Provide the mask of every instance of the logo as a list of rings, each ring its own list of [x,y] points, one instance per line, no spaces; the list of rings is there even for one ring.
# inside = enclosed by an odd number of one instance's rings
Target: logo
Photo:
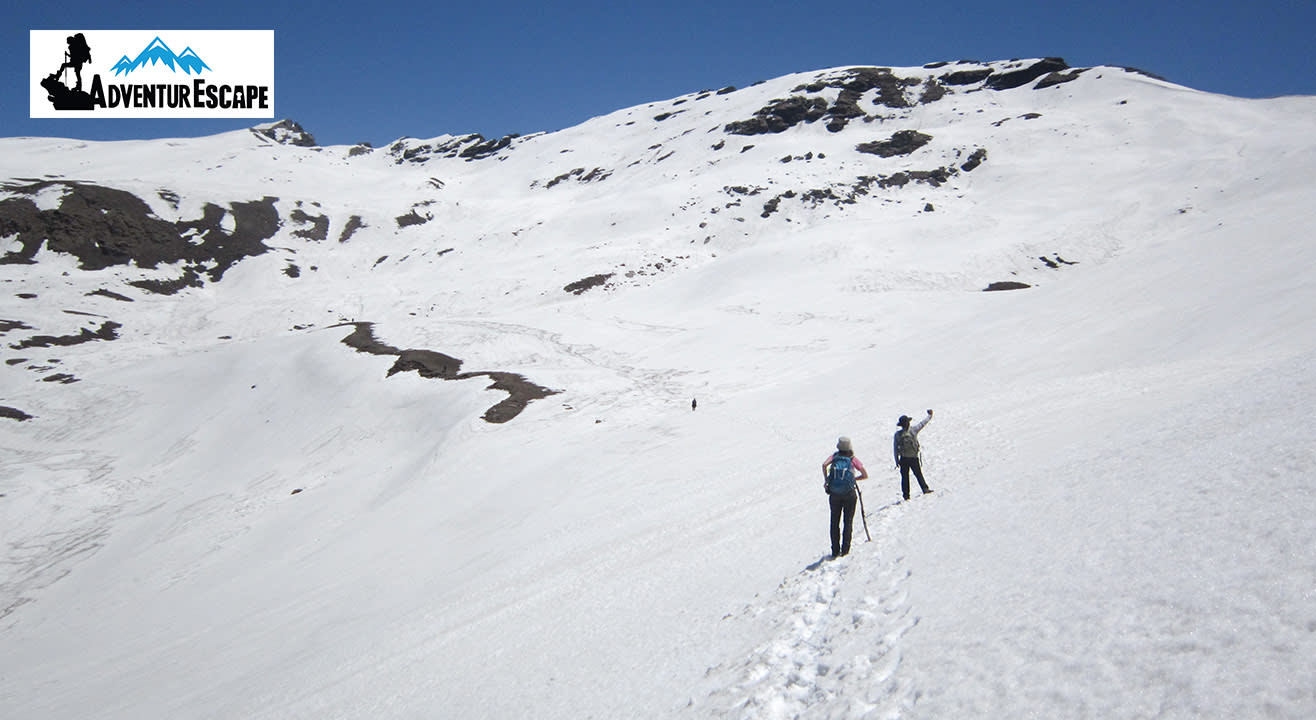
[[[30,31],[31,90],[30,117],[37,118],[83,117],[88,118],[274,118],[273,31],[98,31]],[[172,48],[183,47],[181,54]]]
[[[182,55],[176,55],[158,36],[131,62],[125,54],[113,67],[116,75],[130,73],[149,62],[153,65],[157,63],[162,63],[171,69],[180,68],[189,74],[195,72],[199,74],[202,69],[211,70],[190,47],[185,49]]]

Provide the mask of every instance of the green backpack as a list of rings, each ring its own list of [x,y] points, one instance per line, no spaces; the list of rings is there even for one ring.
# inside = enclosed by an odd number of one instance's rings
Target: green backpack
[[[910,430],[906,429],[900,431],[898,441],[898,446],[901,457],[906,458],[911,458],[918,457],[920,450],[916,434]]]

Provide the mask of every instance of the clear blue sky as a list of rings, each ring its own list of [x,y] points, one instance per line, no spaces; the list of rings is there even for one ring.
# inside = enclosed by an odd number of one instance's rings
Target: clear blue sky
[[[247,127],[260,121],[28,119],[28,31],[32,29],[275,29],[276,117],[296,119],[323,144],[386,143],[403,136],[422,137],[477,132],[489,137],[560,129],[613,110],[703,89],[739,86],[789,73],[846,65],[916,66],[942,60],[1061,56],[1074,66],[1131,65],[1201,90],[1250,97],[1316,93],[1316,0],[1096,0],[1078,3],[1032,0],[914,2],[875,0],[711,0],[642,4],[572,0],[557,2],[402,2],[383,0],[347,4],[236,0],[206,3],[19,0],[0,12],[0,31],[12,61],[5,67],[0,116],[0,136],[30,135],[104,139],[194,136]]]

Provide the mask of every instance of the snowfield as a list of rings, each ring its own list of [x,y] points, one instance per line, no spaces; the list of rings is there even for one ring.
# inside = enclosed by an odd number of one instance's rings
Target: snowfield
[[[1131,71],[1018,61],[879,70],[836,68],[630,107],[559,132],[500,139],[448,135],[378,148],[297,146],[301,129],[285,124],[203,138],[106,143],[24,137],[0,140],[0,717],[27,720],[191,718],[1308,718],[1316,715],[1316,446],[1310,424],[1316,392],[1316,247],[1308,230],[1316,173],[1316,98],[1245,100],[1197,92]],[[846,434],[873,476],[862,485],[870,543],[857,519],[854,551],[831,561],[819,466]],[[931,494],[902,502],[890,451],[897,416],[937,412],[921,436]],[[354,323],[370,323],[377,353],[347,345]],[[524,400],[509,417],[484,418],[509,396]]]

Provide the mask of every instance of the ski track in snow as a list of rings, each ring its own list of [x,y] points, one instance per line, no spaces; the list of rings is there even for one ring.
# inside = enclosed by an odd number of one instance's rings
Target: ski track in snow
[[[919,623],[904,586],[909,574],[901,558],[883,549],[893,534],[891,524],[906,511],[903,504],[893,503],[868,512],[873,543],[864,542],[862,524],[856,521],[855,546],[850,555],[834,560],[824,557],[783,581],[768,600],[745,609],[739,620],[767,620],[769,638],[742,657],[708,670],[707,678],[715,688],[704,703],[690,704],[696,715],[733,718],[898,718],[915,705],[918,694],[912,682],[898,672],[901,663],[900,640]]]
[[[112,517],[118,512],[114,502],[121,490],[108,482],[108,461],[87,452],[73,452],[49,456],[33,451],[11,451],[12,458],[0,464],[0,476],[17,477],[24,468],[40,479],[9,490],[21,496],[32,495],[48,498],[49,508],[31,512],[22,517],[4,516],[9,528],[29,530],[27,534],[0,547],[0,616],[0,631],[10,624],[9,616],[33,599],[40,591],[68,574],[77,559],[97,551],[108,534]],[[65,510],[64,503],[76,508],[85,503],[91,504],[92,510],[78,518],[75,510]]]

